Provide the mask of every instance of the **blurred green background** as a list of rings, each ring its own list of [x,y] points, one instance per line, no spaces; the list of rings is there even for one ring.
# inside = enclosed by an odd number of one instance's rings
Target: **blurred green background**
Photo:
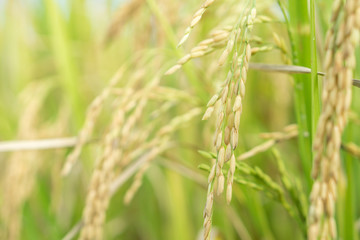
[[[155,130],[167,124],[176,117],[198,107],[205,111],[207,102],[219,89],[220,84],[226,77],[228,66],[221,68],[216,65],[222,50],[191,61],[171,77],[161,75],[202,40],[208,37],[211,30],[233,25],[243,5],[235,0],[218,1],[210,7],[183,47],[176,47],[193,15],[201,5],[202,1],[158,0],[97,1],[71,0],[0,0],[0,141],[57,138],[77,136],[83,124],[89,104],[108,84],[110,79],[122,65],[127,68],[117,88],[131,87],[138,92],[156,76],[160,74],[160,85],[176,91],[150,102],[134,132],[151,126],[153,111],[164,107],[160,117],[156,118]],[[123,203],[124,194],[131,184],[132,179],[126,182],[111,199],[104,228],[104,239],[201,239],[203,219],[202,214],[206,198],[207,172],[198,168],[200,164],[210,165],[210,161],[200,154],[197,150],[214,151],[212,145],[215,121],[201,121],[201,113],[179,128],[169,139],[176,145],[155,158],[144,177],[142,185],[129,206]],[[61,176],[61,169],[71,148],[37,151],[23,151],[0,153],[1,205],[0,239],[62,239],[81,219],[91,175],[97,158],[101,152],[101,138],[108,129],[117,96],[104,103],[104,109],[96,123],[92,142],[85,146],[79,161],[68,177]],[[309,115],[295,115],[299,110],[305,113],[311,109],[306,85],[311,75],[298,75],[294,78],[288,75],[250,70],[242,116],[238,155],[264,142],[258,135],[264,132],[280,131],[288,124],[311,120]],[[265,189],[257,191],[240,184],[235,184],[232,204],[227,206],[222,195],[216,198],[213,217],[214,239],[304,239],[300,225]],[[344,153],[344,178],[340,182],[337,219],[340,239],[357,239],[359,235],[359,224],[353,224],[360,217],[360,210],[356,203],[360,200],[358,159]],[[256,3],[258,14],[270,17],[272,22],[255,25],[253,35],[262,38],[256,46],[274,46],[274,31],[286,44],[287,52],[281,52],[278,47],[271,51],[257,54],[252,58],[251,62],[283,63],[284,54],[294,63],[286,25],[278,1],[260,0]],[[311,150],[310,127],[303,140],[293,139],[276,145],[293,186],[300,186],[298,196],[308,196],[312,182],[309,175],[311,168]],[[294,43],[299,65],[311,67],[310,19],[306,14],[309,9],[305,1],[288,1],[283,1],[295,39]],[[318,0],[316,4],[317,67],[321,70],[324,38],[331,9],[331,0]],[[271,150],[245,161],[251,166],[258,166],[280,185],[294,210],[296,206],[281,182],[281,173]],[[343,141],[359,143],[359,89],[354,89],[353,114]],[[297,90],[303,98],[300,103],[293,102]],[[257,182],[253,178],[236,173],[239,178]],[[358,66],[355,76],[360,77]]]

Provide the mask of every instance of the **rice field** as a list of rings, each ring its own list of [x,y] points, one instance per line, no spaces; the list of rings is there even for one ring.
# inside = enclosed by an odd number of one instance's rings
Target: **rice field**
[[[330,239],[357,240],[360,236],[360,88],[360,0],[241,0],[198,0],[194,1],[166,0],[74,1],[56,0],[2,0],[0,7],[0,239],[73,239],[90,240],[111,239],[178,240],[197,239],[288,240],[326,240]]]

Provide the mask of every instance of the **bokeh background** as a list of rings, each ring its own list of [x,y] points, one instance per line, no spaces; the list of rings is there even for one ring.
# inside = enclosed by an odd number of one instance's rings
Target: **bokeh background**
[[[174,74],[165,77],[163,73],[200,42],[211,35],[211,31],[233,25],[243,8],[242,1],[225,0],[214,3],[207,11],[201,21],[192,32],[188,41],[178,49],[177,45],[196,10],[201,6],[202,1],[162,0],[124,0],[118,1],[72,0],[0,0],[0,141],[64,138],[77,136],[84,122],[88,107],[92,101],[109,84],[111,77],[122,67],[126,70],[104,105],[90,140],[84,147],[79,160],[67,176],[61,176],[61,169],[72,148],[26,151],[0,152],[1,212],[0,239],[62,239],[81,220],[87,192],[96,161],[102,151],[103,136],[107,132],[118,101],[122,99],[125,90],[131,88],[136,94],[158,76],[160,89],[150,96],[140,118],[131,133],[131,137],[149,129],[148,138],[137,141],[127,150],[130,154],[155,136],[157,131],[177,117],[198,109],[194,116],[183,123],[163,141],[171,142],[173,146],[155,157],[146,171],[141,186],[130,203],[124,204],[124,195],[133,182],[133,176],[120,187],[111,199],[104,227],[104,239],[168,239],[181,240],[201,238],[208,172],[198,168],[200,164],[212,164],[197,150],[214,151],[212,145],[216,119],[200,121],[207,102],[218,90],[227,73],[228,66],[219,67],[218,62],[223,46],[206,56],[191,61]],[[232,203],[228,207],[223,196],[216,198],[213,217],[214,239],[304,239],[301,228],[294,218],[290,216],[281,203],[268,196],[265,190],[254,190],[245,185],[235,184]],[[264,142],[259,133],[280,131],[287,125],[297,123],[294,92],[297,86],[290,75],[249,70],[242,116],[238,155]],[[253,34],[260,39],[253,46],[273,46],[272,50],[258,53],[252,58],[252,62],[279,64],[291,63],[291,52],[285,20],[277,1],[259,0],[256,5],[258,13],[271,19],[268,23],[255,24]],[[358,159],[345,155],[345,170],[338,207],[339,226],[346,229],[349,222],[356,238],[359,232],[351,223],[360,216],[359,207],[354,204],[360,197],[357,173],[359,169]],[[311,161],[304,165],[300,157],[306,155],[295,138],[276,145],[291,181],[299,186],[307,201],[311,183],[310,176]],[[296,3],[284,1],[294,35],[300,65],[310,67],[310,46],[306,42],[310,35],[310,22],[298,16],[301,12]],[[318,67],[321,71],[323,41],[331,8],[331,0],[316,0],[317,14]],[[281,184],[279,169],[271,150],[245,160],[251,166],[258,166],[276,182]],[[359,91],[354,89],[354,104],[350,127],[345,137],[346,142],[359,142]],[[285,43],[285,50],[276,45],[274,33]],[[299,81],[310,81],[310,75],[297,75]],[[340,236],[345,237],[346,230],[341,230]],[[307,146],[307,151],[311,153],[311,146]],[[358,67],[355,76],[360,76]]]

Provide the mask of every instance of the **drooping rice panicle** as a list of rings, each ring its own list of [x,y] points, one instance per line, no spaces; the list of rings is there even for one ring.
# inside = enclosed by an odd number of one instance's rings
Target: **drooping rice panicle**
[[[121,78],[123,74],[125,69],[121,68],[113,77],[110,81],[108,86],[93,100],[88,109],[84,125],[81,130],[78,137],[77,143],[74,149],[68,156],[62,170],[62,175],[67,175],[70,171],[72,167],[78,159],[83,147],[90,137],[93,131],[94,126],[101,111],[103,107],[104,102],[109,96],[112,90]]]
[[[231,33],[236,34],[232,31],[232,27],[228,26],[221,29],[212,31],[209,38],[202,41],[195,47],[191,49],[190,53],[187,54],[180,59],[179,59],[177,63],[166,71],[164,75],[170,75],[174,73],[178,70],[185,64],[193,59],[201,57],[209,54],[215,51],[224,47],[228,44],[230,35]],[[271,46],[265,46],[255,47],[252,50],[252,54],[260,52],[270,51],[275,47],[270,45]],[[262,39],[256,36],[250,37],[246,41],[250,43],[262,43]],[[256,17],[251,24],[258,23],[262,23],[267,21],[270,19],[260,16]],[[237,41],[245,41],[241,38],[237,38]],[[219,61],[226,61],[223,59]]]
[[[97,161],[90,185],[83,214],[84,227],[83,227],[80,235],[80,239],[102,239],[102,226],[105,220],[106,212],[111,196],[110,189],[114,176],[116,167],[124,157],[124,146],[119,145],[124,142],[124,138],[128,137],[129,129],[133,127],[144,108],[147,98],[147,93],[152,90],[153,85],[150,84],[150,86],[142,92],[141,91],[134,95],[130,99],[126,98],[124,99],[123,104],[120,104],[112,120],[109,131],[104,138],[104,151],[102,155]],[[126,120],[126,113],[135,108],[135,109]],[[156,80],[151,83],[155,85],[158,81]]]
[[[43,154],[39,151],[34,150],[32,151],[17,151],[11,154],[7,161],[5,168],[2,185],[1,219],[3,223],[4,231],[0,237],[4,239],[14,240],[21,239],[23,231],[23,208],[26,201],[36,185],[36,175],[42,165]],[[40,125],[41,122],[40,113],[44,103],[44,99],[48,96],[52,86],[46,82],[37,85],[31,84],[23,91],[20,100],[20,105],[22,118],[20,118],[18,124],[17,137],[20,139],[31,139],[35,137],[39,138],[43,137],[43,132],[46,132],[46,136],[59,134],[60,128],[56,128],[54,124],[49,125],[49,129],[45,131],[45,126]]]
[[[102,226],[105,220],[105,215],[110,199],[110,193],[109,188],[114,176],[114,171],[117,161],[121,158],[122,152],[116,142],[120,131],[120,127],[124,121],[124,111],[120,108],[112,121],[112,128],[105,137],[104,152],[97,163],[92,177],[88,194],[86,199],[86,203],[83,215],[84,226],[80,234],[80,239],[102,239]]]
[[[352,0],[346,1],[344,7],[341,0],[335,0],[333,7],[333,12],[331,20],[331,27],[327,34],[325,46],[326,50],[326,55],[324,63],[324,67],[326,74],[322,96],[322,110],[319,121],[313,146],[315,152],[312,175],[315,180],[310,197],[310,206],[308,220],[308,236],[310,240],[320,239],[337,239],[337,234],[335,216],[335,205],[337,194],[337,183],[340,172],[340,156],[341,136],[347,121],[348,112],[351,102],[351,91],[353,71],[356,65],[354,52],[355,46],[359,40],[359,26],[355,21],[360,15],[356,16],[360,11],[360,1],[356,0]],[[344,14],[339,14],[343,8]]]
[[[152,141],[148,142],[148,146],[152,146],[156,148],[152,149],[157,149],[155,146],[163,144],[169,142],[169,135],[178,129],[181,125],[185,124],[200,114],[200,109],[196,108],[184,114],[176,117],[168,124],[159,129]],[[142,183],[142,179],[145,173],[149,167],[151,161],[160,153],[156,151],[152,151],[148,156],[144,164],[135,176],[132,184],[125,194],[124,200],[125,204],[129,204]],[[146,148],[147,146],[144,146],[140,148]]]
[[[218,104],[217,119],[214,140],[214,145],[217,152],[217,157],[209,176],[209,183],[207,195],[207,199],[204,212],[204,239],[209,239],[211,227],[212,215],[212,209],[214,194],[214,187],[216,187],[216,192],[219,196],[224,190],[225,179],[222,169],[226,161],[230,161],[230,169],[228,174],[226,196],[227,203],[230,203],[232,196],[232,188],[235,170],[235,158],[234,151],[237,147],[240,122],[240,118],[242,111],[242,102],[245,96],[245,84],[247,76],[248,67],[251,55],[251,49],[249,41],[249,34],[252,29],[253,21],[256,17],[256,10],[253,4],[250,8],[244,11],[238,22],[231,32],[227,45],[218,63],[222,66],[232,52],[231,66],[221,90],[211,98],[207,105],[207,109],[202,120],[208,119]],[[238,38],[242,39],[238,47]]]

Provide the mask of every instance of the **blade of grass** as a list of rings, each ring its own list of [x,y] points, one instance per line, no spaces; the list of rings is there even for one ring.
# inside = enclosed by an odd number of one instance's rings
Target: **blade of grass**
[[[294,59],[294,63],[297,64],[308,67],[311,65],[311,51],[310,30],[308,10],[308,5],[307,1],[289,1],[290,25],[293,30],[296,42],[295,43],[295,48],[297,59]],[[310,156],[312,155],[311,150],[311,123],[312,119],[311,88],[311,81],[307,78],[305,78],[305,81],[299,81],[299,79],[296,79],[297,83],[297,87],[301,93],[303,98],[301,104],[305,104],[305,117],[304,115],[307,125],[306,131],[309,136],[308,147],[310,152]]]
[[[311,166],[312,152],[310,133],[311,120],[309,121],[311,114],[311,104],[307,104],[306,99],[311,99],[311,95],[309,91],[309,84],[305,84],[300,76],[294,76],[295,84],[294,92],[295,112],[297,121],[299,128],[299,140],[300,156],[303,170],[305,175],[306,190],[308,193],[311,180],[311,174],[310,176]],[[291,19],[289,20],[284,6],[281,0],[277,0],[284,16],[289,38],[292,56],[292,63],[296,65],[300,64],[307,66],[309,65],[304,54],[309,48],[306,44],[301,46],[301,43],[308,42],[306,38],[298,33],[298,34],[294,35],[292,29],[295,28],[299,32],[301,29],[302,23],[307,22],[307,1],[289,1],[289,12]],[[302,53],[298,56],[300,48]]]
[[[261,201],[260,196],[257,195],[253,190],[245,188],[242,188],[243,194],[245,195],[246,199],[246,205],[249,209],[252,214],[251,215],[251,216],[256,224],[258,229],[261,234],[261,238],[271,240],[277,239],[274,236],[270,226],[268,218],[266,215],[265,209],[262,207],[263,203]]]

